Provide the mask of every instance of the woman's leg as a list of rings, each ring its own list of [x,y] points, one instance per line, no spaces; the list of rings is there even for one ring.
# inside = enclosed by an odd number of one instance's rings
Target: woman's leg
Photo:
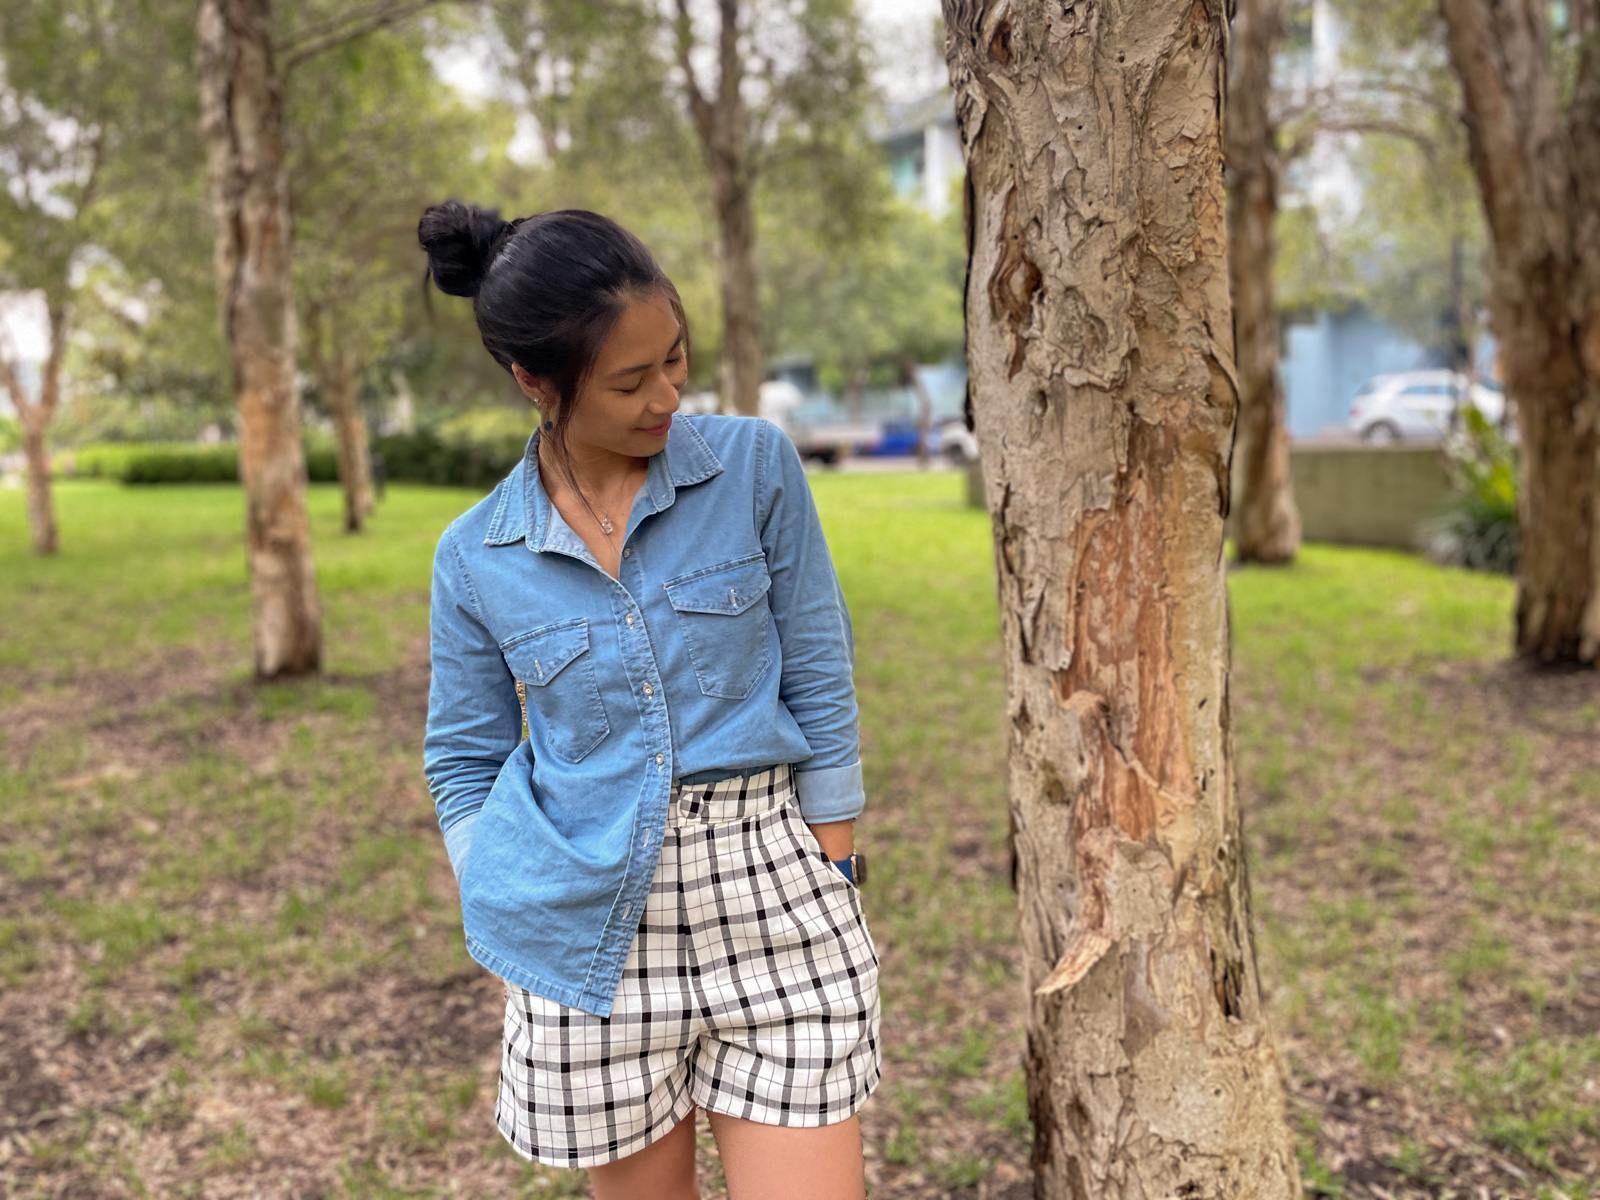
[[[593,1200],[699,1200],[695,1167],[695,1109],[691,1108],[687,1116],[670,1131],[641,1150],[613,1162],[588,1168]]]
[[[731,1200],[864,1200],[865,1186],[862,1140],[857,1115],[835,1123],[816,1127],[776,1126],[738,1118],[713,1111],[709,1114]]]

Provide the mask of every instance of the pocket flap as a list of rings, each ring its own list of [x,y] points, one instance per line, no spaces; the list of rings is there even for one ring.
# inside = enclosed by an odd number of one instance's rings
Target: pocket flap
[[[675,611],[736,615],[745,611],[761,599],[769,590],[770,579],[764,555],[757,555],[752,557],[666,581],[663,585]]]
[[[586,618],[576,618],[540,628],[512,639],[502,647],[503,655],[517,678],[532,686],[544,686],[566,666],[589,649],[589,636]]]

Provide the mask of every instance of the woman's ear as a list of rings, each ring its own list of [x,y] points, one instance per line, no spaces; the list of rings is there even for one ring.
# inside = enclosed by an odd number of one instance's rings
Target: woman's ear
[[[543,380],[529,373],[519,364],[513,363],[512,372],[515,380],[523,392],[534,405],[540,407],[542,411],[546,404],[545,393],[547,386]]]

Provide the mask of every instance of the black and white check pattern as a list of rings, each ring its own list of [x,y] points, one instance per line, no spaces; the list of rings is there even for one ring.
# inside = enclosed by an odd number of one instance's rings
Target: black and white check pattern
[[[702,785],[674,785],[658,867],[610,1016],[601,1018],[509,985],[496,1124],[519,1155],[537,1162],[578,1168],[613,1161],[641,1149],[676,1125],[695,1106],[773,1125],[816,1126],[844,1120],[861,1106],[881,1078],[878,960],[856,889],[830,861],[800,815],[791,767],[785,765],[756,775]]]

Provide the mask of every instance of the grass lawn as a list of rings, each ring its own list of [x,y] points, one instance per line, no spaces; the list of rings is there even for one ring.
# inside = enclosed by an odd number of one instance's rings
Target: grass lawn
[[[429,564],[439,529],[476,497],[465,492],[392,487],[367,536],[342,536],[335,489],[312,489],[328,671],[307,685],[251,683],[240,491],[233,487],[133,488],[79,482],[57,489],[64,553],[50,561],[27,555],[21,492],[0,492],[0,1126],[0,1195],[85,1197],[586,1196],[583,1173],[529,1170],[503,1146],[491,1119],[502,1013],[499,988],[463,952],[455,890],[420,770]],[[1600,685],[1594,673],[1535,676],[1507,664],[1509,582],[1433,567],[1407,555],[1309,546],[1291,569],[1231,573],[1236,739],[1263,983],[1286,1065],[1308,1196],[1589,1197],[1600,1188]],[[961,506],[957,474],[827,474],[812,482],[855,623],[869,806],[858,832],[874,863],[864,898],[882,961],[886,1077],[863,1113],[872,1197],[1027,1196],[1028,1127],[1020,1069],[1022,999],[1006,865],[1002,680],[987,517]],[[702,1120],[704,1191],[723,1190]]]

